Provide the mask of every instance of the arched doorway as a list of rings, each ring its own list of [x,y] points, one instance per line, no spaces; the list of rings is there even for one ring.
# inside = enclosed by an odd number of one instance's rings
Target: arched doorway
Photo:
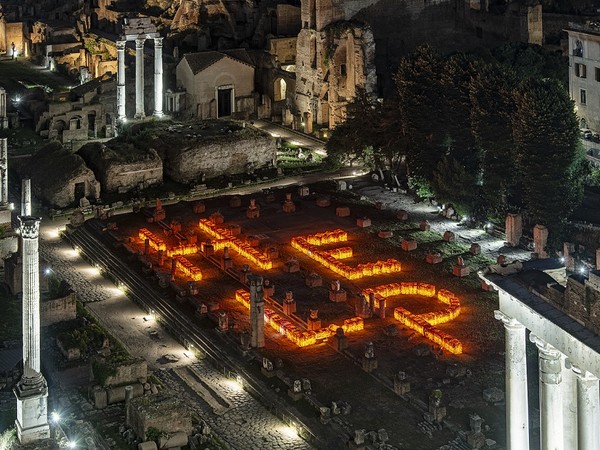
[[[286,99],[287,84],[285,80],[282,78],[277,78],[274,83],[274,101],[281,101]]]

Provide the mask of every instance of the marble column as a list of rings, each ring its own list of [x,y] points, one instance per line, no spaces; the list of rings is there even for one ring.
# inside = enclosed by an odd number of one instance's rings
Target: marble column
[[[533,334],[529,334],[531,342],[535,343],[538,349],[539,374],[540,384],[540,450],[564,450],[564,432],[562,396],[562,390],[560,385],[562,381],[561,372],[561,353],[554,347]]]
[[[135,72],[136,76],[135,84],[136,92],[135,98],[136,100],[136,106],[135,119],[142,119],[145,117],[144,98],[144,48],[145,38],[139,38],[135,40],[136,48],[136,56],[135,60],[136,68]]]
[[[32,211],[31,200],[31,179],[22,179],[21,196],[21,216],[30,216]]]
[[[8,128],[7,107],[7,94],[4,88],[0,87],[0,129],[4,129]]]
[[[577,416],[578,446],[573,448],[578,448],[578,450],[600,450],[600,390],[598,378],[592,374],[573,365],[572,368],[577,380]]]
[[[8,197],[8,167],[7,138],[0,138],[0,199],[0,203],[3,205],[7,205],[9,200]]]
[[[47,402],[48,390],[46,381],[40,371],[40,313],[39,302],[40,298],[39,281],[39,252],[38,245],[40,218],[28,216],[19,216],[22,242],[23,292],[23,320],[22,324],[23,332],[23,376],[14,389],[17,400],[17,417],[16,422],[17,434],[20,444],[27,444],[49,438],[49,428],[47,414]]]
[[[526,328],[515,319],[509,317],[500,311],[495,310],[495,319],[503,321],[505,329],[506,398],[507,450],[529,450],[528,388],[527,383],[526,335]]]
[[[565,449],[577,449],[578,436],[577,413],[577,384],[576,377],[571,365],[565,356],[561,354],[561,375],[562,381],[560,385],[562,391],[563,417],[563,437]]]
[[[118,121],[122,121],[126,120],[126,96],[125,73],[125,57],[126,41],[119,40],[121,41],[117,41],[117,60],[118,64],[117,73],[117,117]]]
[[[163,116],[163,78],[162,43],[163,37],[158,37],[154,39],[154,100],[155,106],[154,115],[158,117]]]

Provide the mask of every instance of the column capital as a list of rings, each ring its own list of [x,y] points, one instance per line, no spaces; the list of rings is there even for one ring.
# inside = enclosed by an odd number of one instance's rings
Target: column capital
[[[122,40],[117,40],[116,42],[117,50],[124,50],[126,46],[126,41]]]
[[[25,239],[34,239],[38,238],[39,234],[39,228],[41,219],[40,217],[24,216],[18,216],[20,223],[20,230],[21,236]]]
[[[163,37],[155,37],[154,40],[154,46],[157,47],[162,47],[163,45]]]
[[[565,366],[573,371],[576,376],[580,380],[584,382],[597,382],[600,380],[594,374],[585,370],[574,364],[568,358],[565,362]]]
[[[561,367],[561,352],[551,345],[532,333],[530,335],[530,341],[536,344],[539,354],[539,367],[540,381],[545,384],[552,384],[557,385],[562,382]]]
[[[147,38],[137,38],[135,39],[136,49],[142,49],[145,43],[146,39]]]
[[[502,321],[505,327],[504,328],[517,330],[518,329],[523,329],[526,327],[514,318],[510,317],[501,311],[495,309],[494,314],[495,319]]]

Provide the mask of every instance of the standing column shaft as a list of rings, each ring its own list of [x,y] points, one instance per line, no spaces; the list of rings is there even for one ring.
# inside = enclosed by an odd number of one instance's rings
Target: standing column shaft
[[[163,72],[162,49],[162,42],[163,38],[159,37],[154,38],[154,53],[155,57],[154,62],[154,96],[155,108],[154,115],[159,117],[163,115]]]
[[[8,138],[0,138],[0,175],[1,179],[0,184],[0,203],[6,205],[8,202],[8,163],[7,144]]]
[[[19,217],[21,224],[21,233],[23,249],[22,263],[23,271],[23,352],[24,378],[36,378],[40,373],[40,321],[39,300],[40,296],[39,287],[39,255],[38,242],[40,218],[32,217]]]
[[[576,376],[566,356],[561,355],[561,376],[562,380],[561,384],[563,411],[563,425],[564,449],[572,448],[577,449],[578,436],[577,415],[577,385]]]
[[[573,366],[573,370],[577,378],[577,410],[578,450],[600,450],[600,396],[599,381],[597,377],[586,371],[585,372]]]
[[[561,354],[558,350],[535,335],[531,334],[530,337],[531,341],[535,343],[538,348],[539,358],[540,398],[540,432],[541,450],[564,450],[563,412],[561,382]]]
[[[22,179],[21,196],[21,216],[30,216],[32,212],[31,199],[31,179]]]
[[[126,97],[125,74],[125,55],[126,41],[117,41],[117,60],[118,64],[117,77],[117,117],[120,122],[126,118]]]
[[[526,328],[516,320],[497,310],[495,314],[495,318],[503,321],[505,328],[506,370],[506,412],[507,434],[507,450],[525,450],[529,449],[528,393],[527,382],[526,337]]]
[[[140,119],[145,117],[144,106],[144,57],[143,53],[144,49],[145,38],[139,38],[135,40],[136,46],[136,85],[136,109],[135,118]]]

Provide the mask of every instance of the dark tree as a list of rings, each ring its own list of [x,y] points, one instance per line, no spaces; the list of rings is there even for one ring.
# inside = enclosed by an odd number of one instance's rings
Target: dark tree
[[[572,101],[559,82],[547,79],[543,80],[529,79],[521,84],[514,92],[516,109],[512,119],[514,140],[516,145],[516,159],[520,175],[523,179],[524,203],[531,218],[535,222],[545,225],[551,230],[559,231],[569,215],[582,199],[582,175],[584,157],[579,142],[578,124]]]

